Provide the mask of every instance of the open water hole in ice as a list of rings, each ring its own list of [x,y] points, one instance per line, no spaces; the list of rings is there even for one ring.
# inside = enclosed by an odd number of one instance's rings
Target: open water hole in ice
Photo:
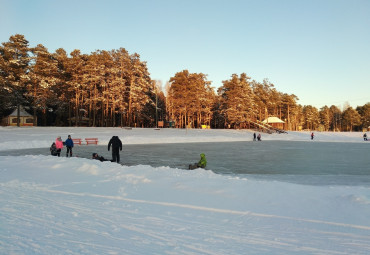
[[[199,143],[144,144],[124,145],[121,153],[121,164],[130,166],[135,165],[149,165],[154,167],[167,166],[174,168],[187,169],[189,164],[195,163],[200,159],[199,153],[205,153],[208,161],[207,168],[218,174],[233,175],[240,177],[285,181],[314,185],[361,185],[370,186],[370,144],[366,143],[311,142],[291,141],[264,141],[260,142],[233,142]],[[107,159],[111,159],[111,154],[107,150],[107,146],[97,145],[83,145],[73,147],[74,156],[91,158],[92,153],[96,152]],[[0,151],[0,155],[50,155],[49,148],[32,149],[7,151]],[[66,151],[65,147],[60,155],[65,156]]]

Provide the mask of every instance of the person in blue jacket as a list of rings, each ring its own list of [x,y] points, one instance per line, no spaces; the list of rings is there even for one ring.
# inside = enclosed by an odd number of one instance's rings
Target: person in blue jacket
[[[66,157],[68,157],[68,152],[70,155],[71,158],[72,156],[72,149],[74,146],[73,140],[71,139],[71,135],[68,135],[68,137],[66,141],[65,140],[65,144],[67,148]]]

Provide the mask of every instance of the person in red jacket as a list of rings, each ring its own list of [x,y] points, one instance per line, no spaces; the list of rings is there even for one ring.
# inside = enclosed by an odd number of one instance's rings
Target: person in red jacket
[[[57,156],[60,157],[60,154],[63,147],[63,142],[61,138],[61,136],[58,136],[55,142],[56,147],[57,151]]]

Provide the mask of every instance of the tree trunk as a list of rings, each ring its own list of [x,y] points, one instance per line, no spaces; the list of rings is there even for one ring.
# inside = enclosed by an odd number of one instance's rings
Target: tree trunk
[[[79,114],[78,107],[79,109],[78,97],[78,93],[76,93],[75,100],[75,126],[80,126],[78,125],[79,123]]]
[[[20,104],[17,104],[17,127],[20,127]]]

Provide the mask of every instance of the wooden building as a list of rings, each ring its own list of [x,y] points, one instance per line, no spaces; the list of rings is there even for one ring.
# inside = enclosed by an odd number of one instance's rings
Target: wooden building
[[[277,117],[268,117],[268,118],[262,121],[265,124],[267,124],[275,128],[282,129],[284,129],[284,123],[286,123]]]
[[[30,114],[21,106],[20,107],[20,126],[34,126],[34,117]],[[6,126],[17,126],[17,115],[18,110],[16,108],[11,114],[3,119],[2,123]]]

